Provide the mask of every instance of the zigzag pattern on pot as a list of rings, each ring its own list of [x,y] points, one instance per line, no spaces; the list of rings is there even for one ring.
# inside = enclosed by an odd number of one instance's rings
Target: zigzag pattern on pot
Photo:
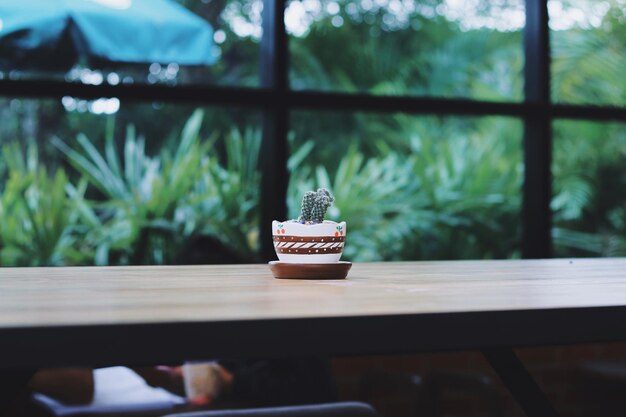
[[[324,236],[273,236],[274,246],[277,252],[287,254],[322,254],[341,253],[345,244],[345,236],[338,236],[334,237]]]
[[[325,243],[305,242],[274,242],[274,246],[280,248],[291,248],[289,247],[296,248],[326,248],[343,247],[345,242],[329,242]]]

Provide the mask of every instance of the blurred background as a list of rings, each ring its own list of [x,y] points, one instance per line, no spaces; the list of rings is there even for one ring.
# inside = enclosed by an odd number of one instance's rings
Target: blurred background
[[[0,263],[5,266],[259,262],[259,236],[261,111],[245,105],[202,107],[183,102],[77,98],[24,98],[17,96],[0,97],[0,213]],[[344,256],[351,261],[520,257],[523,162],[523,119],[500,116],[441,116],[293,110],[289,112],[288,163],[290,175],[287,206],[290,218],[297,217],[300,197],[307,189],[328,186],[338,198],[329,217],[350,221],[350,241]],[[293,90],[457,98],[506,103],[523,101],[525,9],[523,0],[422,0],[294,0],[287,3],[284,18],[289,41],[289,86]],[[626,254],[626,124],[557,119],[553,120],[553,155],[552,236],[556,256],[616,256]],[[137,85],[259,87],[263,2],[259,0],[180,0],[178,4],[211,25],[210,64],[112,62],[80,57],[62,67],[53,58],[39,57],[19,66],[11,58],[0,60],[1,80],[51,80],[90,85]],[[622,0],[549,0],[551,63],[551,98],[554,103],[623,106],[626,99],[626,3]],[[120,9],[123,0],[98,0]]]

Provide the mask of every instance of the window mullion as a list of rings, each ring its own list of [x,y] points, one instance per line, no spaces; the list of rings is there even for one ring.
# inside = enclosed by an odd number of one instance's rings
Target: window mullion
[[[552,256],[551,226],[551,212],[550,208],[551,194],[551,149],[550,62],[549,37],[547,0],[526,0],[526,24],[524,32],[525,67],[524,71],[525,83],[525,102],[535,109],[525,116],[524,152],[523,221],[522,254],[523,258],[544,258]]]
[[[282,220],[287,217],[287,198],[288,172],[287,168],[288,150],[287,136],[289,115],[287,107],[288,73],[288,55],[287,38],[284,21],[285,0],[265,0],[263,11],[263,38],[261,44],[261,66],[260,70],[261,86],[271,90],[269,102],[263,112],[263,134],[260,158],[260,166],[262,178],[261,187],[261,202],[260,231],[261,255],[264,260],[275,259],[272,241],[270,222],[275,219]]]

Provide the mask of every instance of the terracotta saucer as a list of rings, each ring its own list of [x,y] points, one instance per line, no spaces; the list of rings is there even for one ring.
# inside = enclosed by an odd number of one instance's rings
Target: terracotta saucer
[[[321,280],[328,280],[345,279],[353,263],[341,261],[332,263],[309,264],[299,263],[289,263],[277,261],[270,261],[269,265],[274,277],[278,279],[298,279]]]

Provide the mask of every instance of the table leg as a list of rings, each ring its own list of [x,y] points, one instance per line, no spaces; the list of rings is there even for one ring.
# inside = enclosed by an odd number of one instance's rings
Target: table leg
[[[557,411],[541,389],[534,380],[512,349],[508,348],[499,348],[495,349],[483,349],[482,353],[504,383],[528,417],[558,417]]]

